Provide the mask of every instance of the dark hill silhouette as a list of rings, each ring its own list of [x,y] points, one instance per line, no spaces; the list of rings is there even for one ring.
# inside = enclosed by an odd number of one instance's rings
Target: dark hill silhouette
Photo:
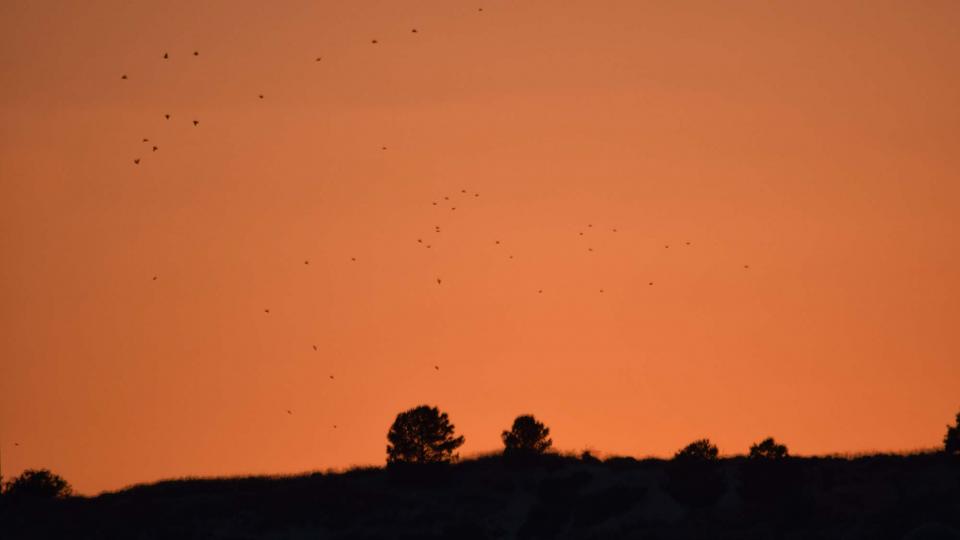
[[[448,465],[423,467],[419,482],[411,484],[408,476],[390,468],[359,468],[342,473],[293,476],[173,480],[138,486],[90,498],[82,497],[49,500],[33,504],[5,502],[0,510],[0,537],[11,540],[45,538],[354,538],[592,538],[648,538],[671,539],[702,538],[843,538],[908,539],[960,538],[960,462],[942,452],[905,455],[876,455],[856,457],[782,457],[794,466],[800,482],[788,498],[755,501],[741,496],[739,488],[747,457],[722,458],[710,461],[725,481],[724,491],[707,505],[683,503],[669,494],[671,460],[620,458],[596,459],[547,454],[521,468],[504,462],[500,455],[475,458]]]

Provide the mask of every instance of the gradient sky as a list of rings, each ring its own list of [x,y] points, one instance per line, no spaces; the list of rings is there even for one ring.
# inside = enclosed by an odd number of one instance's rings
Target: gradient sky
[[[50,467],[87,494],[168,477],[296,472],[384,462],[387,430],[397,412],[421,403],[438,404],[466,437],[465,454],[495,450],[515,414],[533,413],[546,422],[561,450],[662,457],[695,438],[710,437],[729,455],[770,434],[800,454],[936,447],[960,404],[960,2],[775,2],[536,0],[41,2],[9,0],[0,4],[0,441],[6,477],[25,468]]]

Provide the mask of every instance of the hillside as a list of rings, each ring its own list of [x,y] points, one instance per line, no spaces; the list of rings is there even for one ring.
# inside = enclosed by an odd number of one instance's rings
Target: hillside
[[[340,473],[294,476],[175,480],[136,486],[118,492],[35,504],[6,504],[0,511],[0,536],[9,540],[35,538],[203,538],[207,539],[394,538],[562,538],[569,539],[636,538],[678,539],[693,538],[844,538],[909,539],[960,538],[960,464],[942,454],[879,455],[850,458],[829,457],[791,458],[775,469],[753,470],[744,457],[725,458],[710,469],[680,469],[665,460],[550,456],[533,463],[506,463],[498,455],[469,460],[448,467],[387,470],[373,467]]]

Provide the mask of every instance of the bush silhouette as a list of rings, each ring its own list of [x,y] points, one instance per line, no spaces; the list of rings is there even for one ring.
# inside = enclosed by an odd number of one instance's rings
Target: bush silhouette
[[[719,455],[718,448],[711,443],[709,439],[700,439],[691,443],[685,447],[677,451],[674,456],[674,460],[686,462],[703,462],[716,461]]]
[[[542,423],[538,421],[531,415],[522,415],[515,418],[511,430],[503,431],[501,437],[504,444],[504,455],[508,457],[529,456],[541,455],[550,449],[552,445],[552,441],[549,437],[550,430]]]
[[[46,469],[27,470],[17,477],[7,483],[4,490],[4,497],[13,500],[42,500],[64,498],[69,497],[72,493],[72,488],[66,480]]]
[[[786,446],[778,443],[770,436],[762,441],[751,446],[748,458],[755,460],[769,460],[786,458],[788,455],[788,450]]]
[[[746,500],[770,503],[782,502],[785,497],[798,495],[801,482],[801,477],[796,463],[790,459],[787,447],[776,442],[771,436],[751,446],[748,458],[741,466],[742,494]]]
[[[454,436],[454,425],[450,423],[447,413],[442,413],[435,407],[422,405],[398,414],[388,432],[387,465],[402,464],[425,464],[450,463],[458,458],[454,451],[464,443],[464,436]]]
[[[692,507],[704,507],[715,503],[722,495],[726,489],[726,482],[718,460],[719,453],[718,448],[707,439],[700,439],[677,451],[667,468],[667,483],[665,488],[677,501]]]
[[[945,452],[949,455],[960,456],[960,413],[957,413],[956,420],[956,424],[953,426],[948,426],[948,429],[944,439]]]

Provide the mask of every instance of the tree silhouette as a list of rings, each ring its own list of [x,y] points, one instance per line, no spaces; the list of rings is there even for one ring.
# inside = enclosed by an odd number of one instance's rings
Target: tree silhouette
[[[718,458],[718,448],[710,442],[707,438],[694,441],[685,447],[677,451],[674,456],[674,460],[686,462],[703,462],[716,461]]]
[[[536,420],[533,415],[523,415],[516,417],[510,430],[501,432],[504,445],[504,456],[517,456],[524,455],[529,456],[542,454],[549,450],[552,445],[552,441],[549,437],[550,430],[542,423]]]
[[[796,461],[790,459],[787,447],[776,442],[771,436],[751,446],[748,458],[740,467],[741,481],[741,493],[744,499],[766,506],[781,504],[789,500],[794,500],[799,494],[802,482],[801,472]]]
[[[788,450],[786,446],[778,443],[770,436],[759,443],[753,444],[750,449],[748,458],[758,460],[765,460],[782,459],[788,457]]]
[[[13,499],[52,499],[69,497],[72,493],[72,488],[66,480],[46,469],[34,470],[25,470],[21,475],[6,483],[3,496]]]
[[[726,490],[726,481],[718,457],[719,453],[718,448],[707,439],[699,439],[677,451],[667,467],[667,483],[664,488],[679,502],[694,507],[704,507],[716,503]]]
[[[447,413],[442,413],[435,407],[422,405],[398,414],[387,435],[388,440],[387,451],[387,464],[414,464],[447,463],[456,460],[458,456],[453,452],[464,443],[464,436],[454,436],[454,425],[450,423]]]
[[[956,455],[960,456],[960,412],[958,412],[956,418],[956,422],[954,426],[949,426],[946,434],[944,438],[945,452],[949,455]]]

